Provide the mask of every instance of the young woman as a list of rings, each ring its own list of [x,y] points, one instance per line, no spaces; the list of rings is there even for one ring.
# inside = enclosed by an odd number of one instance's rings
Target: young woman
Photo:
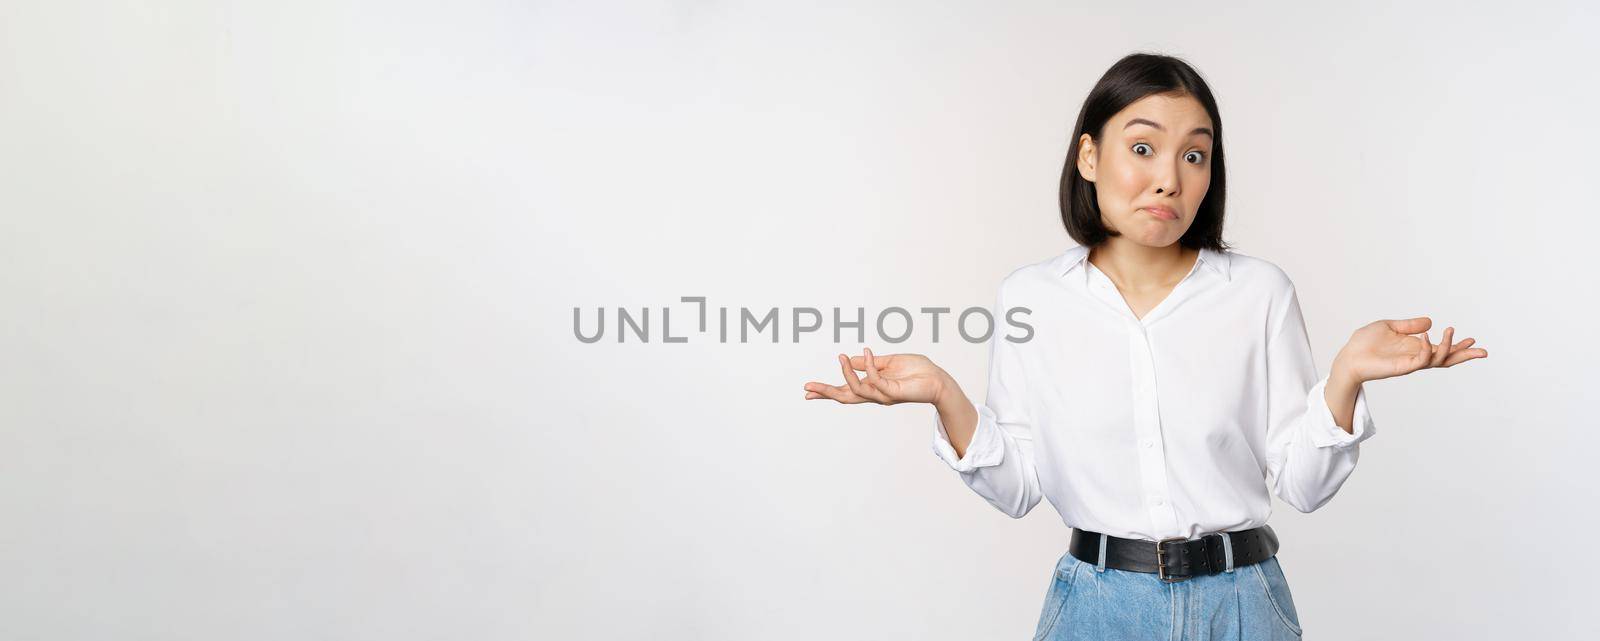
[[[1301,629],[1268,521],[1272,494],[1305,513],[1331,500],[1357,463],[1360,443],[1375,433],[1361,384],[1488,356],[1470,337],[1452,345],[1453,327],[1432,344],[1429,317],[1375,321],[1356,330],[1334,359],[1329,376],[1318,379],[1294,284],[1273,262],[1228,250],[1222,240],[1225,182],[1222,123],[1211,90],[1192,66],[1169,56],[1134,54],[1112,65],[1089,94],[1079,114],[1060,186],[1062,220],[1077,246],[1049,260],[1016,269],[1000,285],[997,310],[1028,307],[1035,336],[1023,343],[993,332],[987,402],[975,405],[945,370],[918,354],[839,356],[845,385],[807,382],[805,398],[854,403],[928,402],[936,408],[933,449],[976,492],[1007,515],[1020,518],[1046,497],[1073,530],[1068,551],[1057,562],[1037,629],[1036,639],[1298,639]]]

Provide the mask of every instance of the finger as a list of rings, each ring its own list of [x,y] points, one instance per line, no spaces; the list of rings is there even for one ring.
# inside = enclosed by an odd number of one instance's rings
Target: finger
[[[883,380],[878,372],[875,356],[869,348],[864,347],[863,358],[865,361],[867,376],[863,379],[863,383],[867,386],[870,391],[876,394],[876,398],[881,402],[888,403],[891,399],[883,390],[881,384]]]
[[[1474,343],[1476,340],[1470,337],[1454,344],[1451,348],[1452,353],[1468,347]]]
[[[1439,367],[1449,355],[1449,349],[1453,340],[1453,327],[1447,327],[1439,345],[1434,348],[1432,357],[1430,360],[1430,367]]]
[[[1410,364],[1411,371],[1415,371],[1427,367],[1432,355],[1432,345],[1425,331],[1421,336],[1408,336],[1408,341],[1418,341],[1415,343],[1408,343],[1411,347]]]
[[[840,353],[839,358],[841,365],[841,370],[844,376],[845,383],[852,392],[858,395],[863,395],[863,389],[860,381],[857,377],[853,368],[850,367],[848,358],[844,355]]]
[[[812,381],[806,383],[803,387],[806,392],[821,394],[836,386],[834,386],[819,382]]]
[[[1441,367],[1450,367],[1457,364],[1478,358],[1483,358],[1488,355],[1486,350],[1479,348],[1477,349],[1468,349],[1453,353],[1444,363]]]
[[[850,391],[861,398],[875,401],[879,399],[880,395],[868,385],[864,383],[856,376],[854,369],[849,366],[849,358],[840,353],[839,357],[842,371],[844,372],[847,384]]]
[[[1431,326],[1431,318],[1424,316],[1409,319],[1385,320],[1385,324],[1392,330],[1398,333],[1410,335],[1420,333],[1428,330]]]
[[[871,352],[870,348],[864,348],[864,353],[868,374],[865,380],[869,387],[880,396],[880,402],[887,405],[897,402],[888,390],[896,389],[896,383],[883,378],[878,369],[878,358]]]
[[[868,402],[866,399],[856,394],[846,387],[841,385],[830,388],[830,390],[823,393],[839,403],[848,404],[856,404]]]
[[[840,403],[849,404],[861,403],[865,399],[862,399],[843,386],[831,386],[825,385],[808,392],[817,394]]]
[[[886,355],[874,354],[873,357],[877,367],[881,369],[886,369],[891,367],[897,355],[892,354]],[[851,366],[858,371],[866,371],[867,367],[864,355],[858,355],[850,357]]]

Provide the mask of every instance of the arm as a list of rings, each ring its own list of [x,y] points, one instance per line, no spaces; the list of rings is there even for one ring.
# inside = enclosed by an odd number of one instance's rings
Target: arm
[[[1358,463],[1360,443],[1376,433],[1360,384],[1342,373],[1319,380],[1297,295],[1291,287],[1275,328],[1269,336],[1267,352],[1268,387],[1267,482],[1275,495],[1302,513],[1320,508],[1334,496]]]
[[[1313,511],[1330,500],[1356,465],[1359,443],[1375,434],[1362,387],[1367,382],[1404,375],[1426,368],[1445,368],[1487,356],[1487,350],[1473,347],[1472,337],[1452,344],[1454,327],[1446,328],[1441,343],[1432,344],[1427,332],[1432,322],[1428,317],[1375,321],[1357,329],[1335,359],[1329,376],[1311,385],[1315,371],[1299,305],[1291,284],[1282,318],[1268,343],[1269,396],[1268,481],[1275,494],[1302,512]],[[1298,401],[1296,392],[1308,384],[1312,387],[1305,402]]]
[[[941,382],[938,398],[934,404],[937,415],[936,425],[943,427],[947,436],[946,440],[951,444],[957,459],[963,457],[971,442],[980,419],[979,410],[968,398],[953,377],[946,374]]]
[[[937,410],[933,439],[933,449],[936,455],[959,474],[969,487],[996,508],[1014,518],[1025,516],[1041,499],[1042,493],[1033,455],[1032,420],[1027,411],[1026,399],[1027,383],[1017,347],[997,328],[990,343],[989,385],[985,404],[973,404],[949,375],[935,406]],[[996,318],[1004,318],[1003,285],[1002,294],[997,299]]]
[[[1346,371],[1342,371],[1337,362],[1331,371],[1326,384],[1323,399],[1331,411],[1337,425],[1348,433],[1354,434],[1349,426],[1353,425],[1356,399],[1361,388],[1361,381],[1356,380]]]

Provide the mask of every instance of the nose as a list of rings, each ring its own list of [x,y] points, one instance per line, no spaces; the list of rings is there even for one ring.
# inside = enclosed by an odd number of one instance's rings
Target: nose
[[[1154,193],[1174,196],[1179,194],[1178,170],[1175,162],[1170,164],[1157,163],[1158,167],[1153,178],[1153,183],[1156,188]]]

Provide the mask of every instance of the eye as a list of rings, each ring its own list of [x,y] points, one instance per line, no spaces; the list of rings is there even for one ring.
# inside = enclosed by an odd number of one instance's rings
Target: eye
[[[1185,160],[1193,164],[1200,164],[1205,160],[1205,156],[1202,152],[1196,151],[1190,151],[1185,156]]]
[[[1133,145],[1131,148],[1136,154],[1143,156],[1153,155],[1153,148],[1146,143],[1141,142]]]

